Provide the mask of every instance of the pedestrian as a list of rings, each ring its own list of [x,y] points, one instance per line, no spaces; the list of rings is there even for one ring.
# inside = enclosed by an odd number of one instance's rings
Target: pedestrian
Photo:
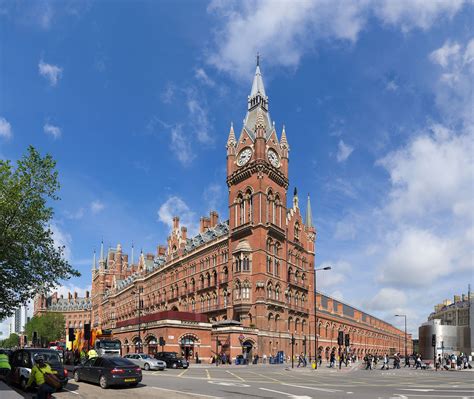
[[[0,351],[0,379],[5,379],[3,380],[8,381],[8,378],[11,371],[11,367],[9,361],[9,357],[7,353],[3,351]]]
[[[418,353],[416,356],[415,363],[415,369],[422,368],[421,361],[421,357]]]
[[[339,369],[341,369],[342,363],[346,362],[345,361],[344,353],[343,352],[340,354],[339,361]]]
[[[199,364],[200,362],[198,353],[196,352],[195,356],[196,362],[196,364]]]
[[[407,355],[405,357],[405,363],[404,367],[406,367],[410,368],[410,357],[411,356]]]
[[[439,353],[438,356],[436,359],[435,368],[437,372],[441,367],[442,363],[441,355]]]
[[[94,348],[93,347],[88,351],[87,355],[88,359],[92,359],[93,358],[98,357],[98,354]]]
[[[34,357],[35,363],[31,370],[30,376],[27,383],[26,388],[29,388],[34,382],[38,388],[38,392],[37,399],[45,399],[51,394],[55,392],[55,388],[45,382],[45,374],[57,374],[57,371],[51,369],[50,365],[44,361],[44,357],[40,354],[36,354]]]
[[[320,353],[318,354],[319,366],[323,365],[322,364],[322,354]]]
[[[389,359],[388,354],[385,354],[383,358],[383,363],[382,370],[386,369],[387,371],[389,368]]]
[[[335,351],[333,350],[330,355],[330,362],[329,366],[330,368],[334,368],[335,366],[336,359],[335,358]]]
[[[263,364],[266,364],[267,359],[267,355],[265,354],[263,354],[262,358],[263,360]]]
[[[298,358],[298,362],[297,367],[299,368],[302,363],[304,366],[303,353],[301,353]]]

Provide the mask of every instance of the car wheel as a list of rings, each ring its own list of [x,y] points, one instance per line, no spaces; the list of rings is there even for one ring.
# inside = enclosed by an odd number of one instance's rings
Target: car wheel
[[[108,384],[107,380],[105,376],[101,376],[99,382],[100,386],[102,389],[106,389],[108,388]]]
[[[22,377],[21,376],[20,383],[21,390],[26,392],[27,390],[26,385],[27,387],[27,382],[26,378]]]
[[[80,382],[80,379],[79,372],[77,369],[74,373],[74,378],[75,382]]]
[[[150,370],[150,365],[147,363],[145,363],[144,368],[147,372],[148,371]]]
[[[130,384],[130,387],[134,387],[138,386],[138,382]]]
[[[173,363],[172,366],[173,369],[176,369],[177,367],[177,363]]]

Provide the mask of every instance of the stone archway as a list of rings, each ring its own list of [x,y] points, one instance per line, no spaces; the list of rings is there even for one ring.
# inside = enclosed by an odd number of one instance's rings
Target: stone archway
[[[154,335],[150,335],[146,337],[145,341],[147,348],[148,354],[152,356],[157,353],[158,349],[158,342],[155,336]]]

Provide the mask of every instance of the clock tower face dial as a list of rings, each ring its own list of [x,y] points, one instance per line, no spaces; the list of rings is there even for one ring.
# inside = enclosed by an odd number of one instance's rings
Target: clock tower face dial
[[[237,163],[238,166],[242,166],[246,164],[250,159],[252,155],[252,150],[248,147],[246,148],[245,148],[240,152],[238,156]]]
[[[269,149],[267,154],[269,162],[273,165],[273,166],[278,168],[280,165],[280,160],[278,155],[273,149]]]

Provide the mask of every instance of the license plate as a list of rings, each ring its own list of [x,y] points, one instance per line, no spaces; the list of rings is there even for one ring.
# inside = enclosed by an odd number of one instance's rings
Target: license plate
[[[128,378],[123,381],[127,382],[134,382],[137,380],[134,378]]]

